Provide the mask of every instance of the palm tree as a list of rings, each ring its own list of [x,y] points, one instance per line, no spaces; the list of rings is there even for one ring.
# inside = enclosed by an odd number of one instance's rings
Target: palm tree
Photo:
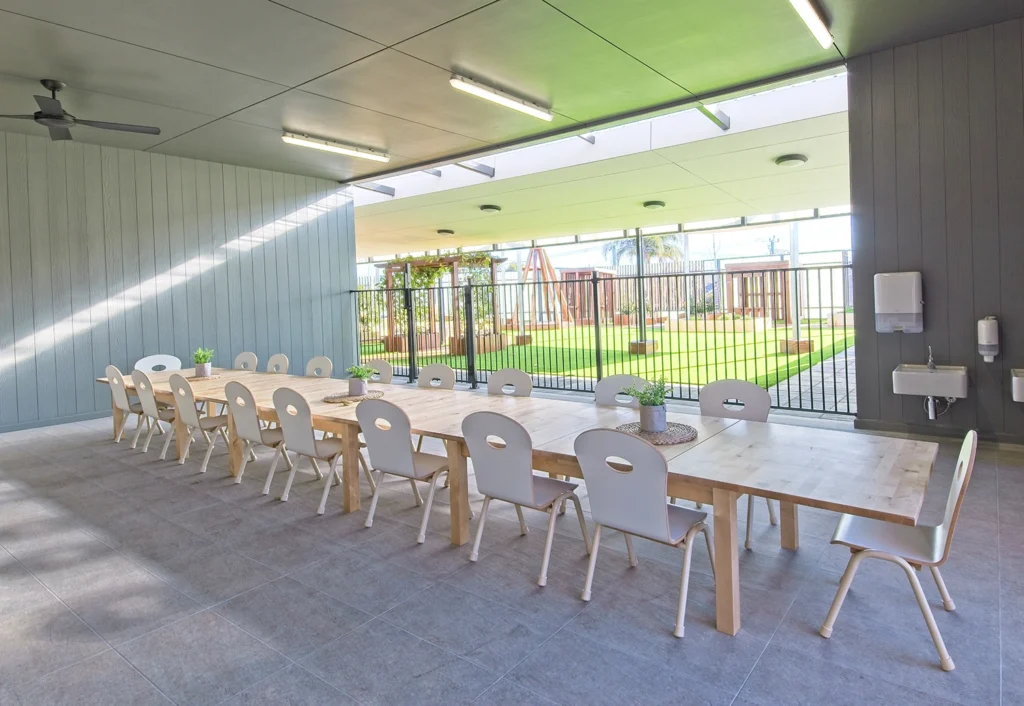
[[[683,259],[683,249],[678,234],[659,236],[646,236],[642,237],[643,245],[643,254],[645,263],[650,264],[654,259],[677,262]],[[611,259],[613,264],[617,266],[621,262],[634,263],[636,259],[636,238],[625,238],[606,243],[603,248],[603,254]]]

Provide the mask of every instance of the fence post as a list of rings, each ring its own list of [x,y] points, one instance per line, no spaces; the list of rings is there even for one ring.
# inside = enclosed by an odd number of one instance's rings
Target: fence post
[[[594,335],[595,359],[597,374],[597,380],[603,379],[603,367],[601,343],[600,296],[599,287],[600,287],[598,274],[595,269],[592,273],[591,279],[592,285],[592,314],[594,325]]]
[[[467,374],[469,383],[474,390],[478,387],[478,383],[476,375],[475,328],[474,313],[472,291],[472,286],[468,284],[464,286],[464,307],[466,323],[465,330],[465,348],[467,363]]]
[[[416,330],[415,311],[412,288],[411,287],[411,264],[407,262],[405,267],[404,288],[404,299],[407,317],[407,344],[409,375],[409,382],[412,383],[417,379],[416,342]]]

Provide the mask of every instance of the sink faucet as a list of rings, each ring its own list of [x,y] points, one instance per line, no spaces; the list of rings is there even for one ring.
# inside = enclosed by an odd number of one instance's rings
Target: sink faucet
[[[936,366],[933,358],[932,351],[932,347],[928,345],[928,355],[927,368],[932,371],[936,370]]]

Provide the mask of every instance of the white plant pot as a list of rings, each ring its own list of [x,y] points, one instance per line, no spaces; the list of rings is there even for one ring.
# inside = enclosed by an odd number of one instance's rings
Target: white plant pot
[[[641,430],[645,432],[663,432],[667,430],[666,411],[665,405],[657,406],[645,406],[641,405],[639,408],[640,414],[640,422]]]
[[[367,394],[367,381],[362,379],[354,378],[350,378],[348,382],[350,396],[361,396]]]
[[[195,369],[195,377],[207,377],[211,376],[212,372],[212,363],[206,363],[196,364]]]

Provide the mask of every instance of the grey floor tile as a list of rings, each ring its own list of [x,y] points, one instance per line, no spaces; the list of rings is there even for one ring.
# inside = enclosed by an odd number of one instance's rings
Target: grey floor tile
[[[292,665],[244,691],[225,702],[224,706],[358,706],[355,701],[298,665]]]
[[[281,576],[281,572],[238,553],[228,547],[213,545],[185,554],[180,555],[168,561],[146,567],[170,584],[204,606],[209,606],[229,599]]]
[[[556,702],[530,691],[507,678],[503,678],[486,691],[473,702],[474,706],[556,706]]]
[[[378,704],[451,704],[471,702],[497,680],[498,676],[378,619],[350,633],[336,643],[329,644],[302,661],[303,666],[367,706]]]
[[[303,533],[288,525],[282,525],[265,529],[253,535],[235,542],[230,546],[240,553],[282,572],[292,572],[329,557],[338,549],[320,541],[307,533]]]
[[[389,520],[378,513],[375,517],[373,526],[367,529],[364,525],[367,515],[366,508],[369,504],[365,502],[362,510],[346,514],[338,508],[329,506],[323,515],[313,515],[293,522],[291,526],[316,537],[322,541],[341,548],[357,548],[380,537],[395,528],[401,527],[408,533],[407,527]],[[414,534],[410,535],[415,543],[415,532]]]
[[[470,545],[455,548],[451,543],[449,537],[435,534],[428,534],[423,544],[417,544],[417,532],[403,525],[393,528],[375,532],[375,536],[358,546],[359,550],[380,560],[389,561],[433,579],[440,579],[466,566],[469,562]]]
[[[14,614],[55,603],[56,600],[46,587],[41,583],[11,555],[0,548],[0,584],[3,588],[0,592],[0,620]]]
[[[290,658],[297,660],[370,620],[372,616],[292,578],[284,577],[242,594],[212,609],[219,614]]]
[[[229,503],[220,502],[173,516],[170,520],[190,531],[203,536],[215,542],[229,543],[254,536],[261,531],[277,524],[266,520],[256,513],[248,512]]]
[[[175,702],[202,705],[219,703],[279,671],[290,663],[286,658],[214,613],[204,611],[160,630],[150,633],[118,647],[118,651],[140,672]]]

